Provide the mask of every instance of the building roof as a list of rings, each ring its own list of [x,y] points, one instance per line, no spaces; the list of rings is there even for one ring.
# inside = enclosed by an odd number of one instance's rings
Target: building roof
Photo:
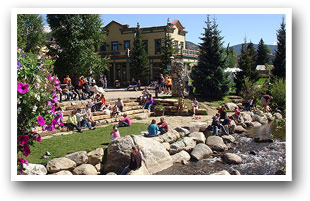
[[[261,71],[263,71],[268,70],[268,68],[267,70],[265,65],[257,65],[256,68],[256,70]],[[273,66],[273,65],[269,65],[271,68],[272,70]]]

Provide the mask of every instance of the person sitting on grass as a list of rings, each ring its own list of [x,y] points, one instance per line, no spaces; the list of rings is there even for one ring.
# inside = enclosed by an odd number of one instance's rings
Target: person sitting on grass
[[[145,136],[150,136],[150,137],[154,136],[158,136],[160,133],[159,128],[156,124],[156,120],[154,118],[151,122],[151,123],[148,127],[148,134]]]
[[[112,109],[111,118],[117,117],[119,114],[119,107],[118,109],[117,105],[114,105]]]
[[[192,103],[193,117],[195,117],[196,111],[197,109],[198,111],[198,102],[196,98],[194,98]]]
[[[141,153],[138,147],[137,146],[133,146],[132,149],[131,154],[130,161],[129,165],[125,167],[121,173],[121,175],[126,175],[129,171],[139,169],[141,166],[142,162],[142,158]]]
[[[67,123],[63,124],[70,130],[74,130],[72,129],[76,128],[78,132],[82,133],[83,132],[78,125],[76,113],[77,112],[73,110],[69,116],[67,122]]]
[[[131,126],[131,121],[129,117],[128,117],[126,113],[124,114],[123,115],[124,118],[123,119],[119,121],[118,126],[119,127],[127,127]]]
[[[183,111],[184,107],[184,97],[185,96],[181,95],[178,101],[178,109],[177,114],[178,116],[180,112]]]
[[[87,124],[87,126],[90,130],[94,130],[95,128],[91,126],[91,125],[85,117],[86,116],[85,112],[84,114],[82,113],[80,107],[78,110],[77,108],[77,113],[76,113],[78,125],[81,127],[85,127]]]
[[[164,117],[161,117],[160,120],[159,124],[158,122],[157,125],[159,127],[160,135],[164,134],[164,133],[168,132],[168,125],[166,121],[164,121]]]
[[[154,100],[151,94],[148,95],[148,99],[145,103],[144,106],[145,110],[147,108],[149,111],[150,113],[151,109],[151,108],[154,102]]]
[[[113,126],[113,130],[110,134],[110,135],[112,141],[120,137],[120,134],[118,130],[117,126]]]

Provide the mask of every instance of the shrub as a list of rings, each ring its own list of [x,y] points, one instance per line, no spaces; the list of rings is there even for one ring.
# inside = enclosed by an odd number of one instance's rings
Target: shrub
[[[271,88],[271,94],[273,98],[272,102],[272,106],[275,107],[285,109],[286,103],[286,87],[285,80],[281,79],[276,79],[278,80],[275,80]]]

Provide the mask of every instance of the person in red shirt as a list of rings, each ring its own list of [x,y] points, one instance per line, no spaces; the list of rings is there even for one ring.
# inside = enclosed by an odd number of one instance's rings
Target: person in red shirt
[[[163,117],[161,117],[160,120],[159,124],[158,122],[157,125],[159,128],[160,133],[161,135],[167,132],[168,132],[168,126],[167,122],[165,122]]]

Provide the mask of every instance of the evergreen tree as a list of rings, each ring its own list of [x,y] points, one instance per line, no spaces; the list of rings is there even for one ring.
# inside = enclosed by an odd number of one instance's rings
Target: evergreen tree
[[[133,49],[131,50],[130,63],[130,73],[135,80],[140,80],[142,84],[147,84],[149,80],[149,64],[146,51],[142,39],[142,32],[138,23],[137,27],[133,45]]]
[[[226,49],[226,66],[230,68],[232,68],[236,66],[236,63],[237,57],[238,55],[236,51],[235,53],[232,47],[229,47],[229,43]]]
[[[194,67],[191,73],[191,77],[193,80],[193,86],[196,87],[196,92],[201,95],[208,98],[213,99],[219,99],[223,97],[228,93],[229,89],[230,81],[228,78],[228,74],[224,73],[224,69],[226,68],[225,54],[225,50],[222,46],[223,43],[220,41],[223,39],[220,35],[220,31],[217,29],[218,25],[217,26],[215,19],[212,24],[208,15],[207,18],[205,31],[201,39],[203,43],[200,43],[200,53],[199,58],[198,65]]]
[[[171,67],[171,57],[174,53],[175,51],[173,47],[173,44],[172,39],[169,33],[169,29],[167,25],[167,32],[165,37],[164,44],[161,49],[161,70],[160,68],[161,73],[165,75],[165,74],[169,74],[167,67],[169,64]]]
[[[99,15],[89,14],[47,14],[47,20],[53,32],[53,37],[55,37],[58,45],[60,46],[60,51],[56,52],[59,56],[55,63],[54,71],[60,78],[68,74],[76,79],[79,76],[88,74],[89,69],[93,69],[94,75],[102,74],[103,71],[107,69],[107,59],[100,56],[94,49],[103,43],[105,35],[101,27],[102,23]]]
[[[256,69],[256,52],[253,43],[247,43],[245,39],[245,41],[242,45],[241,54],[238,61],[238,66],[241,70],[241,71],[237,73],[235,79],[234,78],[237,95],[238,93],[239,95],[241,91],[243,86],[244,86],[245,80],[247,78],[252,82],[256,82],[259,78],[259,74],[257,70]]]
[[[268,48],[264,43],[263,39],[261,39],[258,45],[257,52],[257,56],[256,65],[264,65],[269,63]]]
[[[286,79],[285,78],[286,76],[286,26],[284,22],[284,18],[283,17],[280,29],[277,32],[277,49],[275,52],[275,58],[273,61],[274,69],[272,70],[273,76]]]
[[[43,21],[42,16],[35,14],[18,14],[17,17],[17,45],[26,52],[30,52],[34,51],[34,47],[38,45],[39,46],[40,46],[44,43],[45,39],[43,31]]]

